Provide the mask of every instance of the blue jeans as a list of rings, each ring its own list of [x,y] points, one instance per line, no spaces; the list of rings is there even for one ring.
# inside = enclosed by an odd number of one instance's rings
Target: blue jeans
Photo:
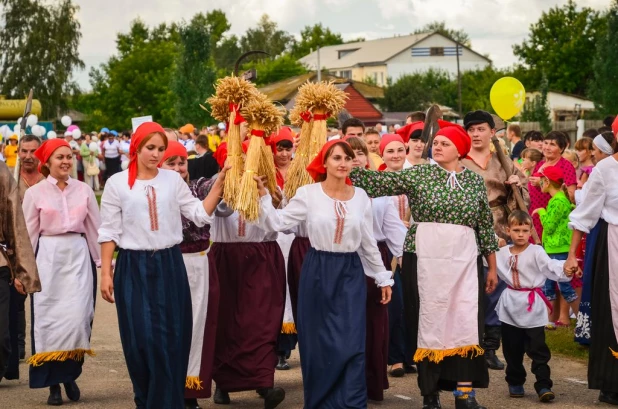
[[[558,285],[563,298],[568,303],[575,301],[578,297],[570,282],[559,282]],[[548,300],[553,301],[557,298],[555,289],[556,281],[547,279],[545,283],[543,291],[545,295]],[[567,260],[568,256],[568,253],[558,253],[556,254],[549,254],[549,258],[557,260]]]

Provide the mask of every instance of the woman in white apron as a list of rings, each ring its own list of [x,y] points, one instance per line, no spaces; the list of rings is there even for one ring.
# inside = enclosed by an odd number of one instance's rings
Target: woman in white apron
[[[73,153],[68,143],[60,138],[45,141],[35,153],[40,162],[39,170],[47,179],[26,190],[23,206],[28,232],[34,249],[43,290],[31,296],[32,320],[32,355],[29,359],[31,388],[50,388],[48,405],[59,405],[63,403],[60,384],[64,384],[66,395],[72,402],[80,399],[80,391],[75,381],[80,376],[85,354],[94,355],[90,345],[91,328],[94,315],[96,283],[96,265],[100,265],[100,251],[97,241],[97,230],[100,224],[99,208],[94,193],[88,185],[70,177],[73,165]]]
[[[460,166],[459,159],[466,156],[471,146],[470,138],[462,127],[454,125],[441,128],[434,139],[432,152],[437,165],[418,165],[400,172],[376,172],[356,168],[350,176],[356,186],[364,188],[371,197],[407,194],[414,223],[410,226],[404,247],[402,270],[406,325],[416,345],[415,359],[419,372],[418,381],[424,400],[424,409],[440,409],[439,390],[453,390],[457,409],[482,409],[475,398],[473,387],[487,387],[489,382],[488,371],[479,342],[483,327],[483,289],[492,293],[497,282],[495,256],[498,246],[492,226],[493,222],[482,177]],[[486,286],[484,285],[481,256],[485,256],[490,266]]]

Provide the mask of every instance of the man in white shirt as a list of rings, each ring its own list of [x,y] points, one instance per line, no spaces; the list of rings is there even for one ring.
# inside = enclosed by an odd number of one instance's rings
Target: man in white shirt
[[[121,153],[120,148],[120,144],[115,138],[112,134],[107,134],[106,140],[103,142],[102,147],[104,153],[105,165],[106,171],[105,169],[104,180],[106,180],[113,175],[121,171],[121,162],[120,157]]]

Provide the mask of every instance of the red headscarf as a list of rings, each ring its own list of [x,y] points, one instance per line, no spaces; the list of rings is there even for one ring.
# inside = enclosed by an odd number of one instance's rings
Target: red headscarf
[[[317,182],[320,175],[326,174],[326,169],[324,166],[327,151],[334,145],[339,144],[346,145],[350,146],[347,142],[340,139],[336,139],[328,142],[323,146],[321,150],[311,163],[306,168],[307,172],[309,173],[313,180]],[[346,184],[352,185],[351,179],[346,178]]]
[[[43,142],[39,148],[34,152],[34,154],[40,162],[38,166],[38,170],[40,173],[42,165],[45,165],[54,151],[61,147],[67,147],[71,150],[70,144],[63,139],[50,139]]]
[[[402,137],[403,141],[406,143],[408,142],[413,132],[417,130],[422,130],[424,127],[424,122],[422,121],[418,121],[406,125],[400,128],[395,133]]]
[[[146,137],[154,133],[159,133],[163,138],[167,149],[168,141],[164,129],[158,123],[152,122],[144,122],[138,126],[131,139],[129,154],[128,177],[128,183],[131,190],[137,177],[137,154],[138,148],[144,139]]]
[[[280,142],[285,140],[289,141],[293,143],[294,141],[294,137],[293,132],[290,127],[285,126],[280,128],[279,132],[270,134],[270,143],[273,153],[276,154],[277,150],[276,144]]]
[[[227,142],[222,142],[217,148],[213,156],[221,169],[223,168],[228,155]]]
[[[169,158],[177,156],[188,158],[188,154],[186,148],[180,143],[176,141],[168,141],[168,145],[160,162],[158,166],[161,167]]]
[[[386,134],[382,136],[381,141],[379,147],[380,156],[383,156],[384,151],[387,145],[391,143],[392,142],[399,142],[403,144],[404,144],[404,140],[403,139],[400,135],[396,134]]]
[[[618,137],[618,117],[617,115],[613,122],[611,126],[613,132],[615,137]]]
[[[450,125],[442,128],[436,133],[436,137],[439,136],[444,136],[450,140],[456,147],[458,151],[460,158],[465,158],[468,154],[471,148],[471,140],[467,132],[461,126],[456,124]]]

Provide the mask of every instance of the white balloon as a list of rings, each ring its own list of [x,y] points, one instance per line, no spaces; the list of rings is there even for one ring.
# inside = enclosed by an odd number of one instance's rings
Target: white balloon
[[[66,115],[62,117],[61,120],[62,125],[66,127],[70,126],[72,122],[72,119],[68,116]]]
[[[73,139],[77,140],[78,139],[81,137],[82,133],[80,129],[78,128],[72,131],[72,133]]]
[[[58,136],[57,135],[55,131],[49,131],[47,134],[47,138],[50,139],[54,139]]]
[[[32,127],[32,134],[38,137],[42,137],[45,135],[46,131],[46,130],[43,126],[37,125],[36,125]]]
[[[17,125],[15,125],[13,129],[14,133],[18,134],[19,135],[21,131],[21,127],[18,123]]]
[[[27,126],[32,127],[38,124],[38,117],[34,114],[32,114],[28,116],[27,121]]]

